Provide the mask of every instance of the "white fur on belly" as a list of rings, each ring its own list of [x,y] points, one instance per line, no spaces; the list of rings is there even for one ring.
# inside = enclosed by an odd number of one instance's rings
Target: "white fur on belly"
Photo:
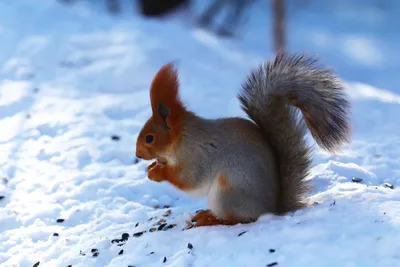
[[[215,179],[212,184],[208,193],[207,197],[208,207],[212,212],[218,216],[220,215],[220,210],[219,197],[220,191],[218,179]]]
[[[188,194],[193,197],[203,197],[208,195],[210,190],[210,183],[206,183],[202,185],[202,186],[190,191],[187,191]]]

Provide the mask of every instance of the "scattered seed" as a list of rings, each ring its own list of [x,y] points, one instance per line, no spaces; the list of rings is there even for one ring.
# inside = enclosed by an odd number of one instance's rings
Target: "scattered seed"
[[[157,228],[152,228],[148,231],[153,232],[157,231]]]
[[[273,262],[269,264],[268,263],[267,267],[270,267],[278,265],[278,263],[277,262]]]
[[[117,244],[117,246],[121,246],[120,247],[126,244],[124,243],[120,244]]]
[[[57,236],[58,238],[59,234],[57,233],[53,233],[53,236]]]
[[[336,201],[334,200],[335,201],[331,204],[329,205],[332,206],[336,205]]]
[[[67,267],[72,267],[72,265],[68,265]]]
[[[164,263],[168,260],[166,259],[168,258],[164,257],[163,262]]]
[[[171,207],[168,205],[164,205],[163,208],[167,208],[167,209]]]
[[[133,234],[134,237],[140,237],[142,235],[144,235],[142,234],[146,232],[144,231],[142,232],[138,232]]]
[[[193,245],[191,243],[187,243],[189,244],[187,245],[188,249],[193,249]]]
[[[168,226],[163,228],[164,231],[166,231],[166,230],[174,228],[176,225],[177,224],[172,224],[168,225]]]
[[[113,141],[119,141],[120,140],[120,136],[116,135],[112,135],[111,138]]]
[[[353,182],[358,183],[362,182],[364,180],[361,178],[357,177],[353,177],[352,180]]]
[[[97,257],[99,254],[99,252],[95,252],[94,254],[93,252],[93,257]]]
[[[162,223],[158,228],[157,230],[160,231],[168,224],[166,223]]]
[[[157,223],[157,225],[160,225],[166,222],[166,220],[164,219],[160,219]]]
[[[119,239],[118,239],[114,239],[110,242],[112,243],[115,244],[113,243],[118,243],[124,241]]]
[[[275,249],[269,249],[270,254],[271,253],[274,253],[275,251]]]
[[[40,261],[36,263],[32,266],[34,267],[38,267],[40,265]]]
[[[385,186],[391,189],[394,189],[394,186],[393,185],[389,183],[385,183]]]
[[[0,200],[4,199],[6,197],[4,196],[0,196]]]
[[[80,249],[80,254],[81,256],[85,256],[87,254],[83,253]]]
[[[122,255],[124,251],[125,250],[121,250],[118,254],[118,255]]]
[[[123,233],[122,236],[121,240],[122,239],[123,240],[128,240],[130,236],[128,233]]]
[[[66,220],[64,219],[60,219],[62,218],[56,220],[58,221],[55,222],[60,223],[62,223]]]
[[[136,227],[138,227],[139,223],[138,221],[135,226]]]
[[[194,227],[194,225],[192,224],[188,224],[183,230],[183,231],[188,230]]]
[[[238,236],[241,236],[247,232],[249,231],[246,231],[248,230],[244,231],[238,234]]]
[[[155,254],[153,253],[155,252],[150,252],[150,254],[149,255]]]
[[[98,249],[94,248],[95,249],[91,249],[92,254],[93,253],[98,252]]]
[[[172,212],[171,209],[168,209],[164,214],[163,216],[165,217],[169,216]]]

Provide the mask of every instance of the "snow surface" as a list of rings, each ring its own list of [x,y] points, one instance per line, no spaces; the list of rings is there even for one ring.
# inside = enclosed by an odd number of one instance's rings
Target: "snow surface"
[[[223,116],[243,115],[235,95],[249,70],[272,55],[270,19],[265,1],[256,2],[247,16],[247,25],[241,31],[239,41],[221,40],[209,32],[190,26],[191,13],[162,20],[145,20],[132,13],[131,1],[124,1],[124,12],[116,17],[110,16],[97,1],[80,1],[67,7],[52,0],[7,0],[0,3],[0,196],[5,196],[0,202],[0,266],[32,266],[39,261],[41,266],[117,266],[265,266],[274,262],[281,266],[400,266],[400,142],[398,118],[400,111],[400,95],[398,33],[400,3],[396,1],[304,1],[303,7],[291,2],[289,10],[289,47],[291,51],[305,51],[319,56],[322,62],[333,67],[346,81],[353,103],[353,143],[340,154],[333,157],[317,149],[311,178],[314,186],[309,199],[315,206],[281,217],[266,215],[253,224],[226,227],[222,226],[184,230],[186,220],[197,210],[207,206],[204,200],[190,198],[169,185],[151,182],[146,177],[145,169],[149,162],[135,160],[135,143],[138,132],[150,113],[148,94],[149,83],[160,66],[170,61],[177,62],[181,77],[182,95],[189,107],[200,115],[212,118]],[[148,232],[163,217],[167,224],[176,226],[166,231]],[[131,235],[127,242],[112,243],[112,239],[120,239],[123,232]],[[194,8],[197,14],[204,2],[200,1]],[[361,183],[352,182],[353,177],[363,178]],[[385,186],[386,182],[394,185],[394,190]],[[113,135],[119,136],[121,140],[111,140]],[[148,231],[136,237],[132,234]]]

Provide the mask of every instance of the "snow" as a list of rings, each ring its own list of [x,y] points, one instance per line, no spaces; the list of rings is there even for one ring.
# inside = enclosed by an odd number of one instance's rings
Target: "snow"
[[[398,160],[400,143],[398,120],[400,98],[398,36],[398,1],[388,1],[378,4],[373,1],[309,1],[302,7],[292,3],[289,9],[289,47],[291,51],[305,51],[319,56],[322,62],[333,67],[346,82],[353,106],[353,143],[338,155],[329,155],[320,150],[316,150],[311,176],[313,187],[310,197],[311,207],[283,217],[265,215],[254,224],[199,228],[182,231],[195,211],[206,207],[205,200],[190,197],[167,184],[154,183],[146,178],[145,169],[149,162],[135,160],[135,143],[138,132],[150,114],[148,87],[155,72],[166,62],[175,61],[180,71],[182,97],[192,110],[205,117],[243,116],[235,95],[248,71],[272,56],[270,21],[264,1],[255,4],[247,16],[248,25],[240,32],[240,41],[221,40],[211,33],[190,26],[190,14],[159,21],[140,18],[132,9],[129,1],[124,1],[124,12],[117,17],[109,16],[101,5],[83,0],[67,7],[52,0],[16,0],[0,2],[0,196],[5,196],[0,201],[0,266],[32,266],[39,261],[41,266],[221,266],[263,266],[275,262],[280,266],[400,266],[400,165]],[[174,227],[165,231],[148,232],[161,218]],[[122,233],[129,233],[130,238],[121,246],[111,240],[121,238]],[[205,3],[199,0],[194,9],[197,13]],[[361,183],[352,182],[353,177],[363,178]],[[121,140],[111,140],[113,135],[119,136]],[[387,187],[385,183],[393,184],[394,189]],[[136,237],[132,234],[148,231]]]

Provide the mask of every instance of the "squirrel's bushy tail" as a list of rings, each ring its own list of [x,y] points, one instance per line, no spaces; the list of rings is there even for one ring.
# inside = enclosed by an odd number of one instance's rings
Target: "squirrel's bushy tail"
[[[283,213],[296,210],[305,206],[306,194],[308,190],[307,177],[309,173],[311,161],[310,153],[311,149],[304,140],[306,134],[307,126],[318,145],[330,152],[338,151],[343,144],[350,140],[350,126],[349,121],[350,105],[340,80],[333,74],[331,70],[317,65],[317,60],[302,54],[279,54],[274,61],[264,63],[250,74],[243,86],[242,90],[238,96],[243,109],[254,122],[261,128],[270,144],[274,149],[279,166],[280,194],[278,213]],[[299,117],[298,109],[301,111],[303,119]]]

